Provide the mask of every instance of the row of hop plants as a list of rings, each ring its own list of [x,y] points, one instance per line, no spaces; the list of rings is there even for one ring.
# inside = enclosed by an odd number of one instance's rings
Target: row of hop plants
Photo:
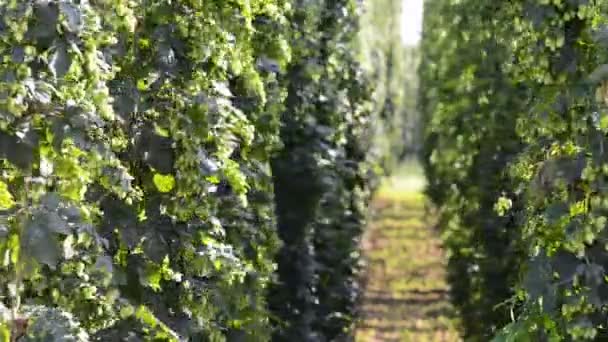
[[[292,29],[297,32],[292,47],[294,61],[286,71],[289,82],[281,136],[285,147],[272,161],[277,209],[279,238],[286,243],[277,256],[279,284],[271,289],[271,307],[278,316],[287,318],[287,325],[279,326],[274,335],[276,341],[331,341],[348,336],[354,318],[357,292],[356,281],[358,239],[363,228],[369,194],[370,167],[366,134],[370,125],[367,107],[368,91],[364,76],[355,59],[356,48],[357,20],[355,2],[346,0],[328,1],[298,1],[293,14]]]
[[[0,2],[0,323],[0,341],[286,341],[330,341],[348,337],[356,315],[358,255],[358,240],[364,225],[380,154],[373,151],[372,83],[358,61],[359,4],[350,0],[199,0],[9,0]]]
[[[606,229],[607,219],[606,189],[607,96],[608,18],[606,4],[600,1],[566,1],[520,0],[504,2],[427,0],[421,52],[420,81],[420,107],[425,129],[422,157],[429,182],[427,193],[440,210],[440,225],[449,259],[448,269],[453,301],[461,313],[464,338],[473,341],[564,341],[603,340],[608,337],[606,305],[608,301]]]
[[[274,339],[278,341],[348,341],[358,318],[359,272],[362,266],[359,250],[359,241],[365,225],[368,212],[367,205],[378,184],[378,175],[391,170],[404,149],[405,122],[415,115],[410,101],[416,96],[399,88],[406,84],[404,75],[390,65],[414,65],[413,61],[399,59],[407,56],[397,32],[401,3],[378,0],[359,2],[345,0],[305,1],[298,1],[292,21],[298,40],[292,41],[293,61],[287,71],[289,82],[281,138],[286,147],[271,162],[275,187],[279,235],[286,245],[279,251],[278,266],[279,285],[271,288],[271,308],[281,317],[289,317],[289,323],[275,330]],[[311,61],[325,61],[329,62],[311,71]],[[380,29],[381,20],[388,20],[392,23]],[[386,14],[381,19],[377,14],[383,10]]]

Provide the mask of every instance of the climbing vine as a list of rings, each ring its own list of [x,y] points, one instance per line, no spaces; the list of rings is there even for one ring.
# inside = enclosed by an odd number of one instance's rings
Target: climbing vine
[[[357,280],[360,267],[359,242],[368,214],[367,206],[382,165],[388,170],[402,151],[403,122],[407,120],[405,95],[398,90],[400,77],[389,65],[399,61],[400,43],[398,35],[382,37],[387,32],[370,28],[371,23],[361,18],[370,10],[386,9],[383,1],[358,2],[349,0],[337,1],[296,1],[290,19],[292,27],[292,61],[287,70],[287,90],[286,109],[282,118],[281,138],[285,146],[272,161],[277,210],[279,236],[284,243],[278,254],[278,284],[271,289],[271,307],[276,316],[286,318],[277,323],[274,340],[330,341],[348,339],[357,318],[358,289]],[[390,30],[395,28],[400,8],[396,2],[390,4],[395,11],[390,14]],[[387,44],[364,44],[365,37],[376,40],[387,39]],[[378,60],[367,59],[376,52],[381,52]],[[394,93],[387,90],[396,86]]]
[[[358,246],[379,161],[395,150],[377,146],[370,133],[379,120],[371,119],[373,78],[360,64],[359,23],[361,8],[356,1],[222,0],[201,1],[181,0],[9,0],[0,2],[0,192],[0,336],[3,341],[116,341],[120,340],[197,341],[335,340],[348,337],[356,317]],[[391,128],[392,146],[398,146],[400,125]],[[390,106],[381,110],[392,120],[402,113]]]
[[[421,107],[425,117],[426,143],[424,158],[430,182],[428,193],[442,211],[442,227],[449,252],[453,298],[465,317],[479,314],[477,321],[467,319],[463,322],[465,335],[474,340],[485,340],[497,333],[496,340],[581,340],[605,338],[605,257],[604,238],[606,222],[603,200],[605,130],[603,126],[605,106],[603,93],[605,78],[605,3],[593,1],[518,1],[487,4],[472,0],[457,2],[427,1],[423,53]]]
[[[369,189],[368,182],[372,160],[368,160],[369,145],[367,135],[369,124],[366,106],[368,93],[363,74],[355,59],[357,23],[356,7],[354,1],[302,1],[293,11],[293,62],[288,69],[288,94],[281,135],[285,147],[273,161],[279,233],[284,244],[278,255],[278,274],[280,283],[272,293],[274,311],[287,320],[276,331],[276,340],[296,339],[309,341],[330,340],[347,336],[355,318],[357,257],[358,239],[364,226]]]
[[[2,177],[1,181],[3,273],[2,293],[16,323],[31,305],[43,304],[71,314],[93,339],[124,338],[132,333],[146,339],[174,340],[182,338],[220,340],[241,336],[253,340],[267,340],[270,331],[265,292],[274,268],[272,259],[278,243],[274,228],[272,186],[268,160],[279,145],[278,130],[284,92],[276,75],[289,60],[290,52],[282,30],[289,4],[278,1],[199,2],[183,1],[114,1],[109,2],[63,1],[9,1],[0,6],[2,41],[0,124]]]

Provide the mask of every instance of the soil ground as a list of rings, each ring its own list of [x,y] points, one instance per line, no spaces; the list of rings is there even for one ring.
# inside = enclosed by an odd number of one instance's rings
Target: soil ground
[[[438,232],[434,228],[434,215],[426,206],[426,200],[423,194],[424,179],[417,164],[410,164],[403,167],[394,175],[385,181],[373,201],[373,216],[362,242],[362,248],[367,266],[362,277],[363,294],[361,303],[362,317],[356,332],[356,342],[408,341],[417,342],[435,341],[440,342],[460,341],[456,326],[455,312],[449,302],[448,289],[445,279],[445,259]]]

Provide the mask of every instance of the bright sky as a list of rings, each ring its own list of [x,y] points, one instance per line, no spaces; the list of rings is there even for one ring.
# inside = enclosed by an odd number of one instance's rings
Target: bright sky
[[[414,45],[418,43],[422,27],[423,0],[403,0],[403,10],[401,24],[402,38],[405,45]]]

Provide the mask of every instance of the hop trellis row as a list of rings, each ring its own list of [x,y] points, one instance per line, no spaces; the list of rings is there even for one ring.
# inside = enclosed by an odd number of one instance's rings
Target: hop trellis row
[[[604,93],[606,74],[606,4],[601,1],[522,1],[488,2],[473,0],[455,1],[426,1],[421,77],[421,108],[426,126],[424,155],[430,184],[428,193],[441,210],[441,226],[450,255],[449,269],[454,301],[462,313],[465,336],[472,341],[485,341],[495,336],[495,341],[574,341],[606,339],[606,252],[605,150],[606,134]]]
[[[372,154],[370,110],[374,105],[369,97],[372,86],[357,61],[358,10],[355,1],[221,0],[202,1],[182,0],[0,0],[0,297],[0,336],[8,342],[19,336],[27,341],[117,341],[121,340],[260,341],[296,336],[316,341],[346,336],[353,321],[356,292],[357,240],[363,226],[374,173],[379,154]]]

